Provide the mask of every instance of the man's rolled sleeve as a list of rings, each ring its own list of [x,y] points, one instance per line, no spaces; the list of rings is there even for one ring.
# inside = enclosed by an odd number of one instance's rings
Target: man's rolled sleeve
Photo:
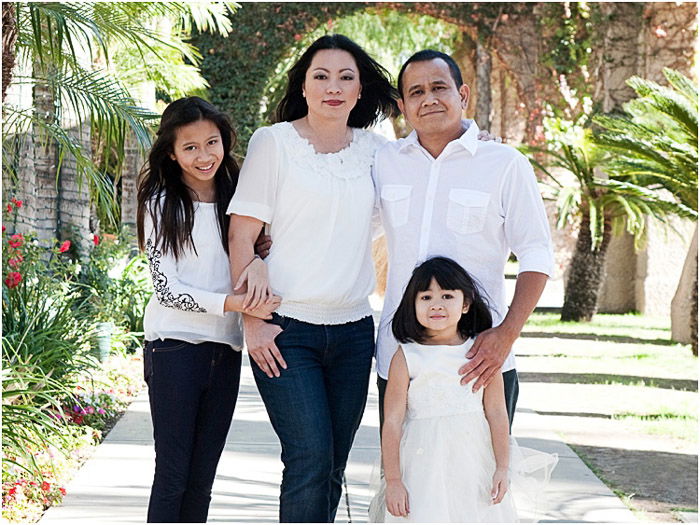
[[[505,234],[510,248],[517,258],[519,263],[519,273],[526,272],[539,272],[551,277],[554,270],[554,260],[551,239],[550,227],[534,172],[528,160],[519,153],[512,163],[510,173],[508,173],[503,187],[503,204],[505,216]]]

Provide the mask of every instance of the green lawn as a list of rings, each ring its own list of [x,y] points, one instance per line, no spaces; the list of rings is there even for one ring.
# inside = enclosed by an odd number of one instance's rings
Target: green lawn
[[[697,443],[698,405],[698,361],[689,346],[670,342],[670,323],[666,320],[637,315],[596,315],[592,323],[560,323],[557,314],[533,314],[515,348],[521,381],[528,382],[542,401],[538,411],[620,420],[630,424],[634,430],[650,435],[668,436]]]

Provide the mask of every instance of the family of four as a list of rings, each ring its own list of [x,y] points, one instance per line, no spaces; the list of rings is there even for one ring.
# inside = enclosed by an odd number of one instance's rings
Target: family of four
[[[384,69],[353,41],[341,35],[327,35],[314,42],[289,71],[287,90],[276,111],[276,124],[254,132],[240,173],[231,153],[236,135],[226,115],[196,96],[178,100],[167,106],[138,188],[138,231],[140,247],[147,252],[155,290],[144,317],[146,340],[144,363],[154,429],[156,464],[148,511],[148,522],[206,522],[216,468],[231,422],[238,391],[244,338],[257,386],[281,445],[284,467],[279,504],[280,522],[334,522],[348,456],[365,407],[373,356],[376,360],[381,414],[383,486],[372,507],[372,521],[517,522],[509,484],[513,441],[508,436],[519,391],[512,346],[539,298],[553,264],[548,223],[531,165],[515,148],[480,139],[476,123],[462,119],[470,93],[455,62],[443,53],[427,50],[416,53],[402,67],[395,90]],[[370,243],[383,227],[388,243],[389,268],[387,290],[376,343],[369,297],[376,285]],[[400,110],[414,130],[408,137],[391,143],[366,129]],[[521,267],[512,303],[506,304],[503,267],[511,251]],[[264,261],[255,251],[266,251],[264,232],[273,240]]]

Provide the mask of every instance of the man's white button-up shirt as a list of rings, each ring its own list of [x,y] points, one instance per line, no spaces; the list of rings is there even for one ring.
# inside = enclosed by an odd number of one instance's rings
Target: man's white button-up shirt
[[[444,256],[455,260],[477,280],[492,308],[494,327],[501,323],[507,312],[504,271],[511,250],[519,261],[519,272],[533,271],[551,275],[553,268],[550,229],[533,170],[527,158],[510,145],[477,140],[478,126],[472,121],[464,121],[467,128],[461,137],[449,143],[438,157],[434,157],[419,144],[415,131],[404,139],[389,143],[378,150],[373,167],[373,174],[379,210],[387,241],[389,262],[385,300],[379,327],[376,354],[378,375],[386,380],[392,356],[398,347],[391,330],[391,321],[413,270],[417,265],[434,256]],[[506,371],[516,367],[512,349],[501,370]]]

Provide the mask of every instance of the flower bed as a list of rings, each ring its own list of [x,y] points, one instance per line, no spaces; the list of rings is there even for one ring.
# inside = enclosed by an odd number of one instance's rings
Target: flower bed
[[[81,376],[72,396],[62,400],[60,412],[52,410],[52,417],[65,426],[67,444],[60,447],[52,444],[44,447],[33,447],[32,455],[40,474],[31,474],[19,466],[7,468],[3,474],[2,493],[2,517],[10,523],[36,522],[48,507],[60,503],[66,492],[65,486],[85,460],[91,456],[96,445],[100,443],[125,410],[129,403],[138,393],[142,385],[142,361],[140,355],[121,352],[108,360],[102,368]]]

